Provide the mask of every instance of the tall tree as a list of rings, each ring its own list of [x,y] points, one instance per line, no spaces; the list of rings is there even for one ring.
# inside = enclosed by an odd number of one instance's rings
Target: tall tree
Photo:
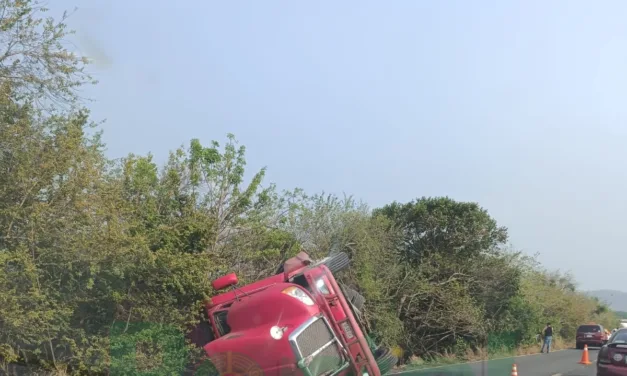
[[[214,219],[216,223],[215,238],[208,251],[216,251],[230,239],[235,234],[250,229],[250,220],[258,220],[272,214],[271,200],[274,193],[274,184],[264,189],[261,185],[265,174],[265,167],[255,173],[247,186],[243,186],[246,162],[245,157],[245,147],[237,142],[234,135],[229,134],[223,152],[219,151],[220,146],[217,141],[213,141],[209,147],[205,147],[196,139],[192,140],[186,162],[189,169],[189,176],[193,194],[197,195],[199,204],[203,206]]]
[[[28,359],[34,358],[54,366],[65,364],[75,355],[65,352],[71,341],[82,341],[87,339],[70,328],[75,307],[93,283],[93,267],[97,264],[98,254],[94,252],[100,244],[92,243],[96,230],[102,227],[100,212],[95,204],[100,202],[99,182],[105,164],[98,136],[88,138],[85,133],[89,123],[87,114],[81,111],[64,115],[55,115],[44,118],[38,116],[30,104],[11,101],[10,85],[5,81],[4,90],[7,94],[0,99],[3,108],[0,136],[2,151],[0,158],[0,241],[2,292],[1,333],[5,359],[14,359],[18,356]],[[38,357],[41,352],[46,355]]]
[[[73,32],[66,27],[67,12],[58,21],[51,17],[43,18],[47,9],[37,0],[0,0],[0,82],[11,82],[14,98],[21,101],[27,100],[38,107],[57,111],[62,108],[75,105],[80,98],[78,89],[85,84],[95,82],[85,69],[88,60],[84,57],[79,57],[65,46],[67,36]]]
[[[497,225],[495,220],[488,215],[487,211],[475,203],[458,202],[446,197],[428,198],[424,197],[405,204],[395,202],[375,211],[373,215],[384,215],[392,220],[402,231],[404,235],[403,253],[408,261],[418,262],[424,257],[432,254],[449,255],[470,258],[485,252],[493,251],[508,240],[507,228]]]
[[[474,203],[458,202],[446,197],[423,198],[404,204],[395,202],[374,211],[373,216],[388,218],[391,222],[390,228],[396,228],[400,233],[396,247],[401,262],[407,265],[397,285],[395,311],[407,330],[402,344],[406,350],[416,351],[427,356],[455,346],[459,341],[470,342],[479,347],[491,328],[485,318],[494,315],[517,291],[517,274],[508,273],[512,278],[512,282],[504,283],[502,271],[508,260],[502,260],[498,250],[507,239],[507,230],[496,223],[483,208]]]

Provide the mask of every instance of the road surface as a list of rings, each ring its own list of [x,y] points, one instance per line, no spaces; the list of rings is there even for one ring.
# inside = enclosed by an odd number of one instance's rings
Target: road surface
[[[511,376],[512,366],[515,362],[517,366],[518,376],[596,376],[596,362],[598,349],[592,347],[589,351],[589,358],[593,365],[585,366],[578,364],[581,359],[582,351],[573,349],[553,352],[549,354],[539,354],[479,362],[417,370],[404,371],[390,376]],[[30,376],[35,373],[25,367],[17,366],[11,368],[11,375]],[[0,369],[0,376],[5,375]]]
[[[558,351],[547,354],[539,354],[463,364],[416,370],[408,370],[396,375],[401,376],[511,376],[512,366],[515,362],[517,366],[518,376],[596,376],[596,363],[598,348],[590,348],[589,357],[593,365],[585,366],[577,363],[581,360],[582,351],[573,349]]]

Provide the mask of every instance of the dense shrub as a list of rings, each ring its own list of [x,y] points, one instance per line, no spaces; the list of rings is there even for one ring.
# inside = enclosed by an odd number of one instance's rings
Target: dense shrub
[[[245,185],[245,150],[230,134],[223,146],[214,141],[207,146],[196,140],[172,152],[165,166],[157,166],[150,156],[132,156],[116,161],[108,160],[88,112],[78,101],[73,90],[92,80],[82,70],[82,61],[63,49],[64,25],[38,19],[36,3],[0,1],[3,15],[2,41],[13,40],[15,60],[0,59],[0,360],[4,367],[17,362],[34,368],[79,374],[120,373],[129,374],[150,364],[163,364],[151,374],[172,374],[187,366],[196,354],[184,343],[184,333],[199,320],[200,304],[211,295],[210,278],[235,270],[244,282],[270,275],[283,260],[303,249],[315,257],[324,257],[331,250],[345,250],[353,259],[353,267],[337,277],[366,296],[365,322],[373,338],[403,352],[405,361],[415,355],[430,359],[444,353],[461,357],[474,352],[533,345],[536,335],[549,320],[562,338],[572,338],[578,324],[594,320],[613,327],[617,317],[600,303],[578,292],[571,277],[543,270],[529,258],[507,249],[508,231],[476,203],[459,202],[447,197],[425,197],[372,210],[350,198],[323,194],[308,196],[301,190],[278,192],[272,184],[263,186],[265,170],[257,171]]]

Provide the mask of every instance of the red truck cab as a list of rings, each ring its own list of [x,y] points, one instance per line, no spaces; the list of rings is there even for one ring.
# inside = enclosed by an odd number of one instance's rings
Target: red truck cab
[[[306,253],[302,252],[286,261],[278,274],[241,287],[236,287],[238,280],[234,273],[219,278],[212,283],[215,290],[232,289],[213,297],[205,307],[211,331],[209,341],[202,347],[219,374],[256,374],[260,376],[298,375],[313,376],[353,375],[358,376],[382,376],[374,354],[355,315],[355,308],[345,296],[329,267],[336,268],[338,259],[328,258],[314,264]],[[390,364],[390,355],[388,351],[386,364]],[[392,367],[397,361],[394,357]]]

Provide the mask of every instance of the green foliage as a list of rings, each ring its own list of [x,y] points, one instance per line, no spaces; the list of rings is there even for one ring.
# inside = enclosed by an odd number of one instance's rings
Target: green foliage
[[[433,198],[428,198],[424,198],[405,204],[400,204],[395,202],[375,211],[373,215],[384,215],[394,221],[404,235],[403,242],[403,259],[413,262],[418,262],[434,254],[446,255],[463,258],[474,258],[483,253],[493,251],[498,246],[506,242],[508,237],[506,228],[497,226],[496,221],[489,216],[487,212],[475,203],[457,202],[447,197]]]
[[[507,230],[501,227],[477,204],[457,202],[448,198],[422,198],[406,204],[394,203],[374,211],[374,217],[384,217],[391,221],[390,231],[397,231],[399,235],[394,249],[405,270],[392,285],[397,286],[395,311],[402,322],[406,333],[401,344],[408,354],[419,352],[425,356],[433,356],[445,349],[455,348],[461,341],[476,348],[485,344],[489,331],[498,329],[512,297],[518,293],[518,271],[510,265],[515,255],[502,253],[499,248],[507,239]]]
[[[335,251],[343,251],[351,255],[353,267],[337,277],[349,286],[357,288],[366,299],[366,309],[364,313],[365,326],[371,330],[378,341],[392,345],[402,340],[403,325],[396,312],[395,305],[398,298],[395,294],[395,286],[389,284],[396,276],[400,276],[406,269],[400,261],[398,254],[394,250],[398,237],[396,233],[387,229],[392,225],[390,221],[382,217],[372,217],[366,205],[356,202],[350,197],[339,198],[332,195],[321,194],[309,196],[298,190],[284,194],[285,205],[288,209],[285,221],[281,225],[283,230],[293,235],[312,257],[321,258]]]
[[[270,275],[286,259],[304,249],[315,259],[340,250],[349,253],[353,266],[336,277],[367,298],[361,319],[373,340],[404,351],[403,361],[415,356],[430,359],[453,353],[458,359],[481,350],[496,351],[534,344],[536,334],[550,321],[561,338],[572,339],[578,325],[592,320],[609,327],[618,325],[616,314],[595,300],[579,293],[571,276],[541,269],[534,259],[505,248],[508,231],[476,203],[459,202],[447,197],[423,198],[406,203],[392,203],[374,211],[349,197],[321,194],[310,196],[299,190],[278,194],[273,184],[264,185],[265,168],[246,179],[245,150],[230,133],[222,146],[215,140],[204,146],[198,139],[172,152],[164,166],[158,166],[151,156],[130,156],[114,162],[103,155],[104,147],[87,110],[80,107],[75,89],[92,80],[83,70],[84,61],[61,47],[67,32],[63,23],[37,18],[42,9],[34,0],[0,0],[3,16],[0,22],[0,91],[0,366],[15,362],[68,374],[177,374],[199,355],[186,344],[184,333],[198,321],[202,303],[212,295],[211,277],[235,270],[244,283]]]
[[[111,356],[110,375],[180,375],[185,370],[190,359],[190,352],[187,347],[183,333],[174,327],[141,323],[134,323],[116,322],[111,329],[111,341],[110,350]]]
[[[112,365],[109,350],[109,334],[114,322],[144,322],[176,328],[182,333],[197,320],[200,305],[211,292],[209,274],[226,269],[239,259],[245,276],[257,278],[262,267],[275,267],[282,257],[297,252],[298,244],[291,235],[271,225],[275,219],[272,188],[260,189],[262,171],[245,188],[240,188],[244,172],[243,149],[235,150],[232,136],[223,153],[217,147],[205,148],[193,140],[189,151],[176,150],[161,173],[150,157],[130,156],[117,163],[105,160],[98,135],[89,138],[87,130],[92,126],[85,111],[71,111],[63,115],[40,116],[31,105],[5,98],[0,129],[2,144],[0,188],[0,303],[0,358],[5,363],[18,361],[51,369],[93,373],[104,372]],[[199,150],[212,157],[199,162],[192,154]],[[194,178],[194,171],[201,171],[201,179]],[[10,93],[10,85],[5,85],[5,91]]]
[[[47,10],[41,3],[35,0],[0,0],[0,9],[2,16],[0,23],[0,81],[12,83],[14,99],[30,102],[56,112],[60,106],[74,105],[80,98],[77,90],[82,84],[96,83],[84,69],[88,62],[86,58],[78,56],[64,47],[64,39],[73,32],[68,30],[65,23],[68,16],[65,12],[59,22],[50,17],[43,17]]]
[[[354,266],[337,277],[363,294],[366,300],[362,322],[377,342],[400,347],[406,356],[435,358],[444,353],[461,357],[483,348],[496,352],[531,343],[545,322],[551,321],[560,335],[570,339],[579,323],[594,320],[609,324],[614,318],[608,308],[576,292],[571,277],[541,270],[532,260],[502,247],[508,235],[480,206],[444,198],[423,198],[407,204],[393,204],[372,212],[364,204],[331,195],[306,195],[300,190],[277,195],[272,185],[262,189],[263,169],[244,186],[244,151],[230,135],[223,150],[216,141],[208,147],[193,139],[189,148],[173,151],[164,167],[159,168],[149,156],[129,156],[115,163],[105,160],[98,137],[87,137],[90,125],[85,110],[45,117],[38,116],[32,106],[7,99],[4,106],[2,131],[3,151],[0,168],[10,173],[0,174],[0,227],[4,228],[0,242],[0,316],[2,320],[0,355],[4,362],[20,362],[77,373],[98,373],[110,370],[127,374],[137,367],[137,353],[124,352],[132,343],[160,339],[178,344],[173,353],[153,354],[169,365],[155,375],[185,366],[190,350],[177,337],[198,320],[199,305],[212,293],[208,276],[235,270],[245,282],[270,275],[282,261],[304,248],[316,259],[341,249],[350,255]],[[149,322],[149,328],[116,334],[118,323]]]

